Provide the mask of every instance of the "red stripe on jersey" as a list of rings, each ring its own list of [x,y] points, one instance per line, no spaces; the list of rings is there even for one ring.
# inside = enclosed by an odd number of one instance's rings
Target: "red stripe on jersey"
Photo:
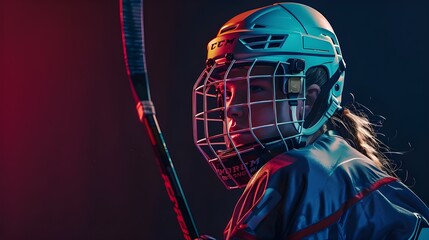
[[[322,220],[306,228],[300,230],[290,235],[288,239],[293,240],[297,240],[315,233],[329,226],[339,220],[343,213],[366,196],[377,189],[386,184],[396,181],[397,179],[393,177],[387,177],[382,179],[381,179],[374,183],[369,187],[363,190],[347,201],[335,212],[329,216]]]

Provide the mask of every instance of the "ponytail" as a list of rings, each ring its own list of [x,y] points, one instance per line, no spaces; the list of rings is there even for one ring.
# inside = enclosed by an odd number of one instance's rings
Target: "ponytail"
[[[389,159],[382,153],[380,149],[387,148],[377,137],[373,125],[365,114],[359,111],[353,112],[347,108],[343,108],[343,110],[336,112],[329,120],[328,127],[334,130],[347,141],[356,149],[373,161],[376,166],[391,175],[395,175]]]

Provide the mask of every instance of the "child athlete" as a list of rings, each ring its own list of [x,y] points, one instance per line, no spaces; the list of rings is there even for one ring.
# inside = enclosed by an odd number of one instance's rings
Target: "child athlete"
[[[242,13],[228,21],[208,45],[207,66],[195,84],[193,102],[194,126],[194,139],[197,146],[224,185],[229,189],[245,187],[224,233],[226,239],[429,239],[429,211],[426,205],[394,175],[387,160],[379,150],[379,142],[368,119],[341,105],[346,66],[337,37],[326,18],[313,8],[298,3],[280,3]]]

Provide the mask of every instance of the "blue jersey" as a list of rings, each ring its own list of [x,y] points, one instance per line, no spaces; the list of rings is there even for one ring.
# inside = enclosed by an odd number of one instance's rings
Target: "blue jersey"
[[[293,150],[276,156],[267,163],[253,176],[236,205],[232,217],[225,230],[226,239],[382,239],[429,239],[429,209],[411,190],[398,180],[376,167],[372,161],[352,147],[341,137],[336,135],[331,130],[322,135],[313,143],[303,148]]]

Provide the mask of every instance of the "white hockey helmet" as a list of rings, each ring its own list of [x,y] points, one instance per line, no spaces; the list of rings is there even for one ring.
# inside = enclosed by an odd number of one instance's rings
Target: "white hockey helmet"
[[[253,174],[267,161],[275,155],[296,147],[296,143],[318,131],[340,106],[345,72],[345,66],[338,40],[331,26],[324,16],[314,9],[305,5],[296,3],[278,3],[272,5],[248,11],[238,15],[223,25],[216,37],[208,43],[207,66],[194,85],[193,94],[193,118],[194,142],[218,176],[228,189],[245,186]],[[227,91],[219,91],[219,86],[225,87],[228,82],[237,81],[246,81],[249,87],[252,78],[263,78],[272,79],[273,85],[281,88],[288,97],[278,98],[275,93],[270,101],[276,113],[276,103],[286,101],[290,105],[293,121],[283,122],[277,119],[271,124],[260,126],[253,124],[249,115],[249,128],[234,132],[226,127],[227,117],[224,113],[228,108],[225,100],[228,96],[221,96]],[[297,114],[297,102],[305,103],[305,74],[308,69],[317,66],[324,67],[330,79],[321,87],[321,91],[309,115]],[[244,131],[251,133],[255,140],[253,144],[236,146],[230,136]],[[278,130],[278,136],[270,139],[259,139],[255,133],[255,129],[272,128],[274,125]],[[254,105],[267,103],[267,101],[254,101],[249,96],[246,103],[240,105],[247,107],[250,115]],[[280,129],[284,124],[295,127],[296,134],[285,136]],[[233,69],[246,69],[246,73],[239,76],[232,74]]]

